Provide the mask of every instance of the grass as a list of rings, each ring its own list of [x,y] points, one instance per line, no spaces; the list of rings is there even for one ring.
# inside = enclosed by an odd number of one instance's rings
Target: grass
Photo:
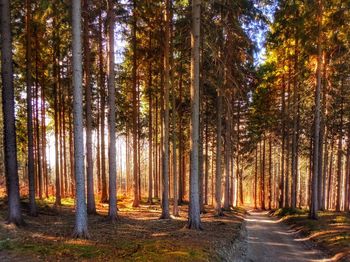
[[[108,204],[97,204],[98,215],[89,216],[89,229],[91,238],[87,240],[72,239],[72,234],[74,222],[74,198],[63,198],[61,207],[54,207],[55,200],[53,197],[37,202],[40,211],[38,217],[28,217],[26,200],[22,201],[23,213],[28,226],[20,228],[5,224],[6,208],[4,201],[0,201],[0,262],[2,256],[20,258],[32,258],[32,260],[70,260],[117,261],[209,261],[218,260],[216,250],[234,239],[239,232],[244,209],[236,209],[226,213],[226,216],[218,218],[214,217],[214,211],[211,207],[207,207],[207,213],[202,216],[204,231],[194,231],[186,229],[188,205],[180,206],[180,218],[165,220],[159,220],[161,211],[158,199],[154,199],[154,204],[149,205],[146,198],[142,199],[140,208],[132,208],[132,199],[119,195],[118,202],[120,221],[113,225],[104,219],[107,213]]]
[[[350,259],[346,256],[350,255],[350,214],[345,212],[323,211],[319,211],[317,220],[308,219],[308,210],[302,209],[287,209],[285,208],[276,210],[274,214],[282,219],[286,223],[290,225],[301,233],[305,238],[315,242],[324,250],[340,259]]]

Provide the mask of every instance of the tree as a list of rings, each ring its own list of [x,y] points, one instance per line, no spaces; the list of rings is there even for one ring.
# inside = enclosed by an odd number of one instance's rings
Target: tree
[[[166,7],[165,14],[165,28],[164,51],[164,105],[161,106],[164,107],[164,110],[162,118],[163,126],[163,133],[162,156],[162,198],[161,202],[162,210],[161,219],[166,219],[170,218],[169,205],[169,103],[170,69],[169,61],[170,51],[169,52],[170,44],[170,0],[166,0],[165,3]]]
[[[115,124],[116,126],[115,113],[116,109],[115,90],[114,55],[114,25],[115,21],[114,16],[114,8],[113,1],[109,0],[108,3],[109,6],[108,11],[108,30],[109,50],[108,81],[108,91],[109,121],[109,185],[109,208],[108,215],[110,220],[114,221],[117,219],[116,196],[116,135],[116,131]]]
[[[191,43],[191,114],[191,143],[190,186],[190,195],[189,212],[188,227],[191,229],[202,229],[201,225],[200,214],[199,191],[199,117],[199,77],[199,62],[200,56],[199,52],[200,40],[200,20],[201,0],[192,0],[192,20]]]
[[[132,45],[133,53],[132,76],[132,127],[133,161],[133,190],[134,196],[133,203],[133,207],[139,207],[139,200],[138,175],[138,169],[139,171],[138,162],[138,157],[137,150],[138,146],[137,139],[138,130],[137,125],[137,71],[137,38],[136,40],[137,34],[137,17],[136,10],[137,6],[136,4],[136,0],[133,0],[133,6],[132,29]]]
[[[32,76],[32,68],[31,66],[32,62],[31,58],[32,54],[32,40],[31,35],[32,31],[31,22],[32,24],[31,15],[31,0],[26,0],[26,7],[27,11],[26,20],[26,66],[26,74],[27,96],[27,125],[28,147],[28,175],[29,197],[29,212],[31,216],[37,216],[37,209],[35,201],[34,163],[34,153],[33,130],[33,121],[32,98],[32,83],[33,85]]]
[[[75,226],[73,236],[77,238],[86,238],[89,236],[88,231],[87,216],[85,192],[85,178],[84,155],[83,126],[83,114],[82,91],[82,55],[81,32],[81,0],[73,0],[72,5],[72,35],[73,39],[72,43],[73,65],[73,104],[74,138],[74,167],[76,186],[76,211]]]
[[[7,222],[12,224],[23,225],[24,223],[22,216],[20,204],[19,185],[17,158],[16,133],[15,120],[14,88],[13,79],[13,69],[12,46],[12,42],[10,16],[10,4],[8,0],[1,0],[1,74],[3,87],[2,92],[3,119],[4,133],[4,150],[5,166],[6,184],[8,199],[8,211]]]
[[[319,157],[320,125],[320,103],[321,87],[322,57],[322,0],[318,0],[318,4],[317,9],[318,9],[317,18],[318,29],[317,52],[317,58],[316,81],[315,101],[314,124],[314,136],[313,159],[312,187],[311,194],[311,204],[310,211],[309,215],[311,219],[317,219],[318,201],[318,174],[320,166],[319,165]]]
[[[94,194],[93,164],[92,149],[92,95],[90,63],[91,63],[90,47],[89,28],[89,15],[90,17],[89,9],[89,5],[88,0],[84,0],[83,5],[84,10],[83,14],[84,18],[83,40],[84,50],[84,63],[85,85],[86,113],[86,158],[87,188],[87,210],[88,214],[95,214],[96,210]]]

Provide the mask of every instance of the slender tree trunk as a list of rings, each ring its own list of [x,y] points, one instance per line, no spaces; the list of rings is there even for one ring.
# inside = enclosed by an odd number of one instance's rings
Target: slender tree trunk
[[[42,152],[43,156],[42,163],[43,175],[45,187],[45,197],[48,198],[49,196],[49,184],[47,164],[46,144],[46,122],[45,124],[46,116],[46,111],[45,100],[46,102],[45,95],[45,86],[43,82],[41,85],[41,124],[42,134],[41,132],[42,138],[41,136],[42,142]]]
[[[281,141],[282,139],[281,152],[281,174],[280,189],[280,193],[279,206],[280,208],[284,207],[285,203],[285,139],[286,135],[285,112],[285,106],[286,108],[285,101],[285,77],[283,73],[282,78],[282,91],[281,95],[282,105],[281,111],[282,125],[282,136]],[[283,68],[285,64],[283,60]]]
[[[336,211],[340,211],[341,209],[342,195],[342,168],[342,157],[343,153],[342,149],[343,145],[342,140],[343,142],[343,97],[341,97],[340,119],[339,132],[338,146],[337,165],[337,196],[336,207]],[[343,89],[343,82],[342,84],[341,91],[342,93]]]
[[[331,143],[330,158],[329,165],[328,176],[327,193],[327,210],[331,209],[332,206],[331,201],[331,191],[332,187],[333,173],[333,152],[334,146],[333,144],[334,140],[332,136]]]
[[[81,33],[81,0],[73,0],[72,5],[72,33],[73,39],[72,43],[73,65],[73,89],[74,93],[73,97],[74,101],[73,103],[74,131],[74,148],[75,168],[76,190],[76,207],[75,205],[76,213],[75,226],[73,236],[79,238],[87,238],[88,236],[87,214],[85,198],[85,183],[84,152],[83,129],[83,118],[82,87],[82,56]]]
[[[191,229],[201,229],[200,211],[198,178],[199,178],[199,130],[199,109],[200,103],[199,99],[200,89],[199,68],[200,50],[200,22],[201,4],[201,0],[192,0],[192,20],[191,43],[191,114],[191,126],[190,130],[191,136],[191,155],[190,188],[190,197],[189,212],[188,227]]]
[[[254,208],[257,209],[257,205],[258,191],[258,145],[256,145],[255,154],[255,166],[254,183]]]
[[[208,198],[209,190],[208,192],[209,182],[209,142],[209,137],[208,118],[208,112],[206,112],[205,132],[205,157],[204,162],[205,160],[205,171],[204,196],[204,204],[207,205],[208,205]]]
[[[318,40],[317,44],[318,48],[317,67],[316,78],[317,79],[315,97],[315,109],[314,132],[314,139],[313,164],[311,200],[310,214],[308,215],[313,219],[317,219],[318,201],[318,182],[319,162],[319,158],[318,153],[319,155],[320,127],[320,96],[322,83],[321,82],[321,77],[322,55],[322,39],[321,35],[322,31],[322,0],[318,0],[318,13],[317,17],[318,29]]]
[[[170,49],[170,0],[166,0],[165,23],[166,23],[165,28],[164,61],[164,103],[162,103],[162,108],[164,108],[164,111],[162,115],[163,136],[162,151],[162,199],[161,203],[162,209],[162,213],[161,218],[166,219],[170,218],[169,207],[169,102],[170,70],[169,60],[170,54],[169,47]]]
[[[173,9],[172,4],[173,6],[172,0],[169,0],[170,10],[169,14],[170,24],[170,67],[171,69],[170,74],[170,78],[172,89],[172,127],[173,125],[172,134],[172,149],[173,153],[172,158],[173,183],[173,216],[179,216],[178,201],[178,179],[177,156],[177,151],[176,120],[177,116],[176,99],[176,90],[174,82],[174,69],[173,46]]]
[[[113,0],[108,0],[108,48],[109,46],[108,55],[109,64],[108,67],[108,103],[109,109],[108,113],[109,123],[108,122],[109,130],[109,150],[108,154],[109,158],[109,204],[108,217],[111,221],[115,221],[117,218],[117,202],[116,195],[117,197],[116,186],[116,126],[116,115],[115,84],[115,75],[114,68],[115,64],[114,39],[114,27],[115,21]]]
[[[265,172],[266,154],[266,139],[264,134],[263,137],[262,159],[262,163],[261,184],[261,207],[264,211],[266,209],[265,204]]]
[[[149,111],[149,128],[148,126],[149,132],[149,160],[148,165],[149,169],[148,176],[148,203],[153,205],[153,157],[152,159],[153,153],[152,149],[153,147],[153,136],[152,109],[153,103],[152,96],[153,98],[152,85],[152,64],[150,54],[152,46],[152,32],[149,32],[149,54],[148,75],[148,79]]]
[[[225,139],[225,154],[224,158],[225,164],[225,182],[224,201],[223,207],[225,210],[229,210],[229,199],[230,181],[230,145],[231,147],[230,141],[231,137],[229,125],[230,121],[229,119],[230,115],[229,109],[229,105],[227,105],[226,120]]]
[[[58,103],[59,73],[58,63],[59,57],[59,37],[54,29],[53,36],[54,49],[53,66],[53,70],[54,84],[53,88],[54,92],[54,118],[55,150],[55,198],[56,196],[55,202],[55,206],[61,205],[61,192],[60,173],[59,150],[59,101]],[[56,28],[57,24],[56,17],[53,20],[53,27]],[[57,11],[55,5],[54,5],[52,10]]]
[[[221,174],[221,147],[222,141],[221,143],[222,137],[221,138],[222,132],[222,99],[221,90],[218,90],[217,99],[217,128],[216,149],[216,167],[215,188],[215,212],[217,216],[221,216],[223,215],[222,211],[221,202],[221,179],[222,181]]]
[[[3,122],[4,134],[4,145],[5,167],[6,183],[8,199],[8,211],[7,222],[19,225],[24,223],[21,212],[20,204],[19,181],[18,175],[17,154],[15,120],[14,88],[13,81],[13,70],[12,49],[10,8],[10,4],[8,0],[1,0],[1,63],[2,89]]]
[[[268,209],[271,210],[272,204],[272,174],[273,176],[272,169],[272,138],[270,133],[269,138],[269,181],[268,186],[269,190],[268,197],[269,202],[268,203]]]
[[[136,41],[137,27],[136,3],[136,0],[133,1],[133,2],[133,11],[132,34],[132,38],[133,60],[132,74],[133,88],[132,92],[133,102],[133,111],[132,115],[133,129],[132,133],[133,137],[133,192],[134,196],[133,203],[133,207],[139,207],[139,203],[138,170],[138,158],[137,129],[137,50],[136,52],[137,45]]]
[[[348,123],[347,128],[347,142],[346,161],[345,180],[345,186],[344,205],[344,210],[347,212],[349,212],[350,208],[350,123]]]
[[[102,27],[103,23],[102,18],[103,8],[102,10],[103,5],[101,1],[101,11],[99,15],[99,81],[101,96],[101,124],[100,128],[101,128],[100,132],[101,140],[101,183],[102,189],[100,203],[106,203],[108,199],[107,192],[106,164],[105,141],[105,105],[106,101],[105,88],[105,76],[103,68],[104,68],[103,51],[103,29]]]
[[[83,34],[84,56],[85,90],[85,98],[86,106],[85,104],[86,130],[86,158],[87,188],[87,214],[95,214],[96,212],[94,193],[93,165],[92,148],[92,101],[91,73],[90,69],[91,57],[90,51],[89,22],[90,9],[89,5],[88,0],[83,0],[83,13],[84,25]]]
[[[32,99],[32,84],[33,84],[32,80],[31,63],[32,65],[31,57],[32,49],[31,30],[32,32],[31,25],[31,0],[26,0],[26,7],[27,11],[26,20],[26,40],[27,44],[26,53],[26,74],[27,96],[27,125],[28,147],[28,167],[29,201],[29,214],[32,216],[37,216],[37,207],[35,201],[35,196],[34,173],[34,161],[33,138],[33,122]]]
[[[73,126],[73,122],[72,115],[73,114],[69,113],[69,142],[70,160],[70,166],[71,184],[71,196],[74,197],[75,195],[75,183],[74,172],[75,168],[74,157],[74,141]]]
[[[296,208],[297,200],[297,191],[298,185],[297,186],[298,163],[298,138],[299,134],[298,125],[299,111],[298,113],[299,101],[299,92],[298,87],[299,83],[298,78],[299,74],[298,69],[299,51],[298,47],[299,41],[298,36],[299,30],[297,27],[295,30],[295,47],[294,62],[294,66],[293,101],[293,118],[292,141],[292,163],[291,174],[292,178],[291,201],[291,206],[294,210]],[[299,16],[297,13],[297,17]]]

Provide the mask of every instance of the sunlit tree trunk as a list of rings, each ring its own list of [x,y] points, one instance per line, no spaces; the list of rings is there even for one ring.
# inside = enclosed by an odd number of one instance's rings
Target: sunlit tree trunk
[[[81,0],[73,0],[72,5],[72,36],[73,72],[73,110],[74,132],[74,147],[75,169],[76,191],[76,202],[75,206],[76,212],[75,226],[73,236],[79,238],[88,238],[88,233],[87,216],[85,192],[85,179],[84,156],[83,126],[83,124],[82,81],[82,56],[81,33]]]

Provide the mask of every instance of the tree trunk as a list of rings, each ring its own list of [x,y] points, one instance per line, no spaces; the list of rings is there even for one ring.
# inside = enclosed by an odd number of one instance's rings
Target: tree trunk
[[[85,183],[84,152],[83,129],[83,118],[82,87],[82,56],[81,33],[81,0],[73,0],[72,5],[72,37],[73,35],[72,43],[73,65],[73,88],[74,96],[73,94],[74,103],[73,101],[74,133],[74,146],[75,168],[76,190],[76,206],[75,204],[76,213],[75,226],[73,236],[79,238],[87,238],[88,236],[87,214],[85,198]]]
[[[215,212],[217,216],[221,216],[223,215],[222,211],[221,202],[221,179],[222,181],[221,174],[221,147],[222,141],[221,143],[222,127],[222,99],[221,90],[217,90],[217,128],[216,149],[216,167],[215,188]]]
[[[319,162],[319,158],[318,153],[319,155],[320,127],[320,101],[321,85],[322,85],[321,81],[322,47],[322,38],[321,34],[322,26],[322,0],[318,0],[318,13],[317,17],[318,29],[318,44],[317,42],[318,50],[317,65],[316,80],[317,78],[315,97],[315,109],[314,132],[314,139],[313,164],[312,188],[310,213],[309,216],[313,219],[317,219],[318,201],[318,182]]]
[[[31,63],[32,65],[31,56],[32,47],[31,44],[32,43],[31,36],[31,0],[26,0],[26,7],[27,11],[26,20],[26,40],[27,44],[26,51],[26,74],[27,96],[27,119],[28,153],[28,174],[29,196],[29,214],[32,216],[37,216],[37,207],[35,201],[35,196],[34,173],[34,166],[33,133],[33,122],[32,99],[32,84],[33,84],[32,80]]]
[[[3,119],[4,137],[4,145],[5,167],[6,182],[8,199],[8,211],[7,222],[19,225],[24,224],[22,217],[20,204],[19,181],[18,175],[17,154],[15,120],[14,88],[13,83],[13,70],[12,49],[10,8],[10,4],[8,0],[1,0],[1,57],[2,89]]]
[[[342,144],[343,136],[343,130],[342,132],[343,126],[343,97],[341,97],[340,119],[339,132],[338,146],[337,165],[337,192],[336,211],[340,212],[339,211],[341,210],[342,194],[342,154],[343,156],[342,148],[343,142]],[[343,92],[343,81],[341,85],[341,92]]]
[[[88,0],[83,1],[84,9],[83,13],[84,25],[83,34],[84,56],[85,90],[85,98],[86,106],[85,104],[86,130],[86,158],[87,188],[87,214],[95,214],[96,212],[94,193],[93,165],[92,148],[92,95],[90,63],[91,63],[90,45],[89,28],[89,19],[90,13]]]
[[[263,137],[263,141],[262,158],[262,165],[261,170],[262,168],[261,177],[261,207],[264,211],[266,209],[265,204],[265,173],[266,155],[266,139],[264,134]]]
[[[108,199],[107,192],[106,166],[105,141],[105,105],[106,101],[105,88],[105,75],[103,70],[104,66],[103,53],[103,28],[102,30],[103,20],[102,22],[103,5],[101,1],[101,11],[99,15],[99,81],[101,96],[101,116],[100,114],[101,120],[100,132],[101,140],[101,183],[102,189],[100,203],[106,203]]]
[[[268,209],[271,210],[272,204],[272,174],[273,176],[272,169],[272,138],[270,133],[269,138],[269,181],[268,186],[269,190],[268,197],[269,202],[268,203]]]
[[[139,207],[139,203],[138,170],[138,153],[137,134],[138,130],[137,125],[137,50],[136,52],[137,45],[136,41],[137,27],[136,3],[136,0],[134,0],[133,5],[132,40],[133,58],[132,75],[133,87],[132,94],[133,100],[132,98],[133,110],[132,117],[133,129],[132,133],[133,137],[133,193],[134,197],[133,202],[133,207]]]
[[[162,102],[162,108],[164,108],[164,111],[162,115],[163,137],[162,150],[162,199],[161,203],[162,209],[162,213],[161,218],[166,219],[170,218],[169,209],[169,94],[170,78],[169,74],[170,70],[169,59],[170,51],[169,53],[170,43],[170,0],[166,0],[165,23],[166,23],[165,28],[164,61],[164,105]]]
[[[199,92],[200,94],[199,85],[199,69],[200,29],[201,0],[192,0],[192,20],[191,43],[191,117],[191,124],[190,128],[191,138],[191,155],[190,188],[190,198],[189,211],[188,228],[197,230],[201,228],[200,211],[198,178],[199,178],[199,133]]]
[[[298,36],[299,30],[297,27],[295,30],[295,47],[294,62],[294,66],[293,101],[293,118],[292,141],[292,163],[291,174],[292,178],[291,193],[291,206],[294,210],[296,208],[297,200],[297,192],[298,184],[297,186],[298,163],[298,143],[299,137],[298,122],[299,114],[298,110],[299,106],[299,92],[298,87],[299,83],[298,78],[299,74],[298,69],[298,62],[299,56],[298,58],[299,52],[298,47],[299,41]],[[297,10],[297,17],[299,16]]]
[[[54,29],[53,36],[54,49],[53,53],[54,57],[53,58],[53,70],[54,84],[53,88],[54,92],[54,125],[55,143],[54,141],[55,147],[55,198],[56,196],[55,202],[55,206],[61,205],[61,192],[60,173],[59,150],[59,110],[58,93],[59,83],[58,85],[59,79],[58,81],[59,75],[58,63],[59,55],[59,37]],[[57,24],[56,17],[53,20],[53,27],[56,28]],[[57,11],[54,3],[53,10]]]
[[[153,98],[152,85],[152,63],[150,55],[152,46],[152,32],[149,32],[149,55],[148,76],[148,84],[149,106],[149,127],[148,125],[149,133],[149,160],[148,165],[149,169],[148,176],[148,202],[149,204],[153,204],[153,158],[152,160],[153,152],[152,150],[153,146],[153,136],[152,109],[153,103],[152,96]]]
[[[116,125],[116,121],[115,117],[116,111],[115,88],[115,75],[114,68],[115,64],[114,39],[114,25],[115,21],[113,0],[109,0],[108,3],[108,48],[109,46],[108,55],[109,62],[108,67],[108,103],[109,109],[108,113],[109,123],[108,122],[109,130],[109,150],[108,154],[109,158],[109,204],[108,217],[111,221],[115,221],[117,218],[117,202],[116,195],[117,197],[116,186]]]

